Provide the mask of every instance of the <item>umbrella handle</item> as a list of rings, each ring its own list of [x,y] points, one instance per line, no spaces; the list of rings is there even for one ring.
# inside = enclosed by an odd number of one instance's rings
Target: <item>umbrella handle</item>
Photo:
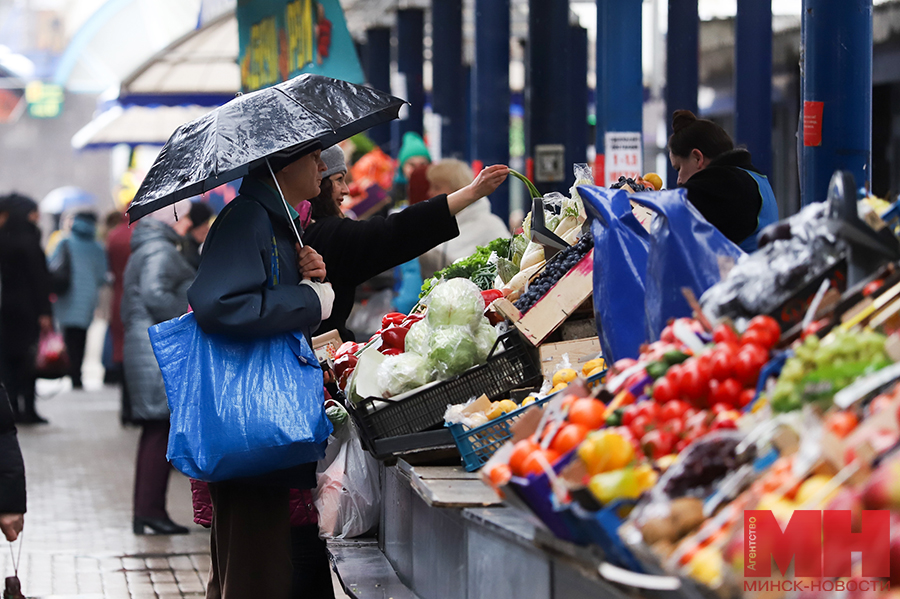
[[[290,207],[286,200],[275,175],[268,158],[266,158],[266,164],[274,182],[277,190],[285,208],[288,219],[291,225],[301,248],[304,247],[299,231],[291,215]]]

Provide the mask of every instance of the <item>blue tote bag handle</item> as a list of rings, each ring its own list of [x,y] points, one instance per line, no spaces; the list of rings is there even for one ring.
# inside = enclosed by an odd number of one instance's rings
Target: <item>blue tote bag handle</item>
[[[710,224],[688,200],[685,189],[657,192],[642,192],[631,195],[629,199],[657,213],[652,223],[647,268],[645,305],[648,338],[657,339],[669,318],[690,316],[693,312],[682,294],[682,288],[689,287],[698,298],[710,287],[721,280],[723,269],[729,268],[745,253]]]
[[[594,241],[593,299],[598,332],[604,355],[609,363],[625,357],[637,358],[640,346],[647,341],[643,302],[649,242],[647,233],[633,215],[627,195],[624,191],[588,186],[578,187],[591,223],[591,231]]]

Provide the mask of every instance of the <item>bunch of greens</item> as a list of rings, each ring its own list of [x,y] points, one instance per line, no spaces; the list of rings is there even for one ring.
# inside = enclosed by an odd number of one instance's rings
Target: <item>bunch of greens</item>
[[[475,252],[470,256],[460,260],[435,273],[433,277],[424,282],[419,298],[424,297],[438,281],[456,278],[466,278],[472,281],[482,290],[492,289],[494,285],[494,280],[497,275],[497,266],[489,261],[491,254],[496,253],[498,257],[508,260],[511,256],[511,238],[499,238],[492,241],[485,246],[478,246]]]

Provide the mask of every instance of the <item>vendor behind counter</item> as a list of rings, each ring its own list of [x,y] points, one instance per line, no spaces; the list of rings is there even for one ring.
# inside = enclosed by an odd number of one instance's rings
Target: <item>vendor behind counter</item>
[[[750,153],[745,149],[735,149],[733,141],[724,129],[712,121],[697,118],[690,110],[677,110],[673,116],[673,133],[668,142],[669,156],[673,167],[678,173],[677,184],[687,190],[688,198],[707,220],[721,231],[726,237],[746,251],[751,252],[757,250],[757,235],[762,228],[778,220],[778,209],[773,190],[766,177],[752,165]]]

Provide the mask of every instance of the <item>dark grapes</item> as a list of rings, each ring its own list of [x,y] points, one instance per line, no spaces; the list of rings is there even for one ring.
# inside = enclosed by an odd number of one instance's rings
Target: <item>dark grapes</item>
[[[611,185],[610,186],[611,189],[620,189],[627,184],[630,188],[636,192],[645,191],[647,188],[642,184],[638,183],[633,179],[620,176],[618,182]]]
[[[567,273],[593,248],[593,236],[587,233],[574,245],[568,247],[561,251],[548,262],[540,274],[530,284],[526,290],[515,303],[516,307],[524,314],[532,307]]]
[[[698,441],[681,459],[680,471],[669,479],[665,486],[665,492],[671,499],[688,495],[703,497],[711,493],[717,483],[729,473],[744,464],[755,459],[755,446],[751,445],[740,457],[735,453],[739,441],[734,438],[713,438]]]

